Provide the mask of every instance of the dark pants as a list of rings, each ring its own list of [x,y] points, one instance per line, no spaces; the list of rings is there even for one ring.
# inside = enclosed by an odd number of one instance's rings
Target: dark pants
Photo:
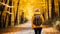
[[[41,32],[42,28],[34,28],[34,30],[35,34],[41,34]]]

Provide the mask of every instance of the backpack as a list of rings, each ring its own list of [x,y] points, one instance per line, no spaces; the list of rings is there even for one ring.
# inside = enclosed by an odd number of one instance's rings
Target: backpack
[[[40,26],[42,23],[42,21],[39,16],[38,18],[36,17],[34,17],[33,24],[37,26]]]

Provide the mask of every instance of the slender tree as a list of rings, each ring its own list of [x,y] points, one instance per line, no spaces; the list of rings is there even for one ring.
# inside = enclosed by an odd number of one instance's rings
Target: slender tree
[[[59,18],[60,16],[60,0],[58,0],[59,8]]]
[[[55,16],[56,18],[55,8],[54,4],[54,0],[50,0],[52,1],[52,10],[51,14],[52,16],[52,20]]]
[[[47,0],[48,12],[48,20],[49,18],[49,0]]]
[[[11,14],[9,16],[9,20],[8,25],[11,26]],[[12,0],[9,1],[9,6],[12,6]],[[11,13],[12,11],[12,9],[11,7],[9,12]]]
[[[2,17],[3,10],[5,6],[1,4],[0,7],[0,25],[2,28],[2,22],[4,22],[2,19],[3,15]]]
[[[19,23],[17,23],[18,16],[18,12],[19,4],[20,0],[18,0],[17,8],[15,20],[15,25]]]
[[[24,23],[24,12],[22,12],[20,24]]]
[[[3,15],[2,17],[3,11],[5,7],[4,5],[0,4],[0,27],[3,27],[3,23],[4,21],[2,19]],[[0,2],[3,2],[3,0],[0,0]]]

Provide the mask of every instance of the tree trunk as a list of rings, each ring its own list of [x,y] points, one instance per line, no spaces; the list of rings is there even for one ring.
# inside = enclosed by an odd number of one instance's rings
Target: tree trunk
[[[52,13],[51,11],[52,18],[51,16],[52,20],[55,16],[56,18],[55,8],[54,4],[54,0],[50,0],[52,1]]]
[[[60,16],[60,1],[58,1],[59,5],[59,18]]]

